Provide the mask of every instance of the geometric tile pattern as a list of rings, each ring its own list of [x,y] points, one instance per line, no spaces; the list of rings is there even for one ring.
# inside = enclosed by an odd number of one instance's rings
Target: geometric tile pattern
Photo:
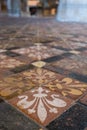
[[[7,129],[12,130],[16,130],[20,129],[27,130],[27,129],[32,130],[76,130],[87,130],[87,99],[86,101],[87,95],[87,34],[87,24],[67,23],[60,23],[56,21],[52,18],[36,18],[38,17],[32,18],[17,18],[1,17],[0,15],[0,98],[1,96],[0,103],[1,108],[0,115],[0,129],[3,130]],[[14,110],[14,106],[18,111]],[[19,113],[23,115],[19,117]]]

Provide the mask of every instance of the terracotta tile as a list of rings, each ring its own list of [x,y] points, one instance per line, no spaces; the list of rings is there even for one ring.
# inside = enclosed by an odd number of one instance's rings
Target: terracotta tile
[[[57,92],[61,93],[61,95],[71,98],[75,100],[77,99],[87,91],[87,83],[84,83],[74,79],[67,77],[62,76],[58,74],[55,80],[52,81],[45,85],[43,86],[47,88],[48,88],[54,92],[56,91]]]
[[[87,92],[79,101],[83,104],[87,105]]]
[[[13,68],[17,66],[22,66],[20,65],[26,64],[16,59],[8,57],[8,56],[1,54],[0,57],[0,69],[9,68]]]
[[[35,60],[39,60],[48,58],[52,56],[58,55],[63,53],[65,52],[54,48],[52,48],[45,46],[39,44],[39,43],[34,46],[30,46],[29,48],[24,48],[13,50],[13,52],[15,52],[19,54],[26,55],[31,58],[34,58]]]
[[[73,106],[66,112],[61,116],[49,124],[47,127],[48,130],[86,130],[87,128],[87,108],[81,105],[77,104]]]
[[[83,58],[80,59],[79,55],[77,56],[72,56],[68,58],[65,58],[61,60],[54,63],[52,63],[52,67],[53,66],[59,67],[66,70],[70,72],[73,72],[85,75],[87,75],[87,70],[86,72],[87,68],[87,64],[85,60],[83,62]]]
[[[53,92],[47,89],[45,89],[42,87],[37,87],[39,88],[32,89],[27,92],[22,94],[23,95],[18,96],[15,98],[11,100],[9,100],[9,103],[15,106],[20,110],[26,114],[31,118],[40,124],[45,126],[46,125],[57,117],[61,114],[68,109],[73,102],[74,101],[67,98],[60,96],[60,94],[55,92]]]
[[[25,77],[35,83],[39,85],[37,86],[41,86],[47,83],[56,78],[56,74],[55,73],[42,68],[34,68],[36,69],[31,69],[33,70],[26,71],[22,73],[23,77]]]
[[[12,98],[23,93],[23,92],[27,91],[32,88],[35,87],[37,87],[37,84],[35,84],[30,80],[26,77],[24,77],[20,74],[15,75],[9,76],[0,80],[0,96],[6,99]]]

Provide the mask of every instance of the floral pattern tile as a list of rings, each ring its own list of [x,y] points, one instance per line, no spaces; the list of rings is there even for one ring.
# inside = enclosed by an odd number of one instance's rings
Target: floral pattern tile
[[[77,99],[87,91],[87,84],[79,81],[77,80],[72,79],[67,77],[64,77],[60,78],[59,74],[58,76],[54,81],[50,82],[43,87],[45,87],[49,89],[54,92],[56,92],[54,91],[58,92],[63,96],[64,96],[74,99],[72,100],[76,100]]]
[[[69,71],[70,72],[81,73],[79,74],[87,75],[87,62],[86,59],[85,61],[83,57],[80,61],[80,57],[78,55],[76,59],[76,56],[73,56],[73,57],[65,59],[63,59],[54,63],[52,63],[52,66],[55,66]]]
[[[0,57],[0,69],[9,68],[9,69],[12,68],[26,64],[16,59],[8,57],[8,56],[1,54]]]
[[[23,48],[14,50],[12,51],[20,54],[25,55],[26,55],[31,58],[35,58],[33,59],[38,60],[44,59],[57,55],[64,53],[65,52],[54,48],[49,48],[51,47],[44,46],[38,43],[39,44],[37,44],[34,46],[32,46],[28,48]]]
[[[41,86],[47,83],[56,78],[56,74],[55,73],[42,68],[37,68],[27,71],[23,72],[22,75],[24,77],[28,77],[26,78],[32,81],[40,86]]]
[[[59,93],[55,93],[49,90],[42,87],[37,87],[39,88],[32,89],[29,91],[20,95],[15,98],[11,100],[9,100],[9,104],[10,103],[15,106],[20,110],[24,112],[26,114],[31,118],[40,124],[45,126],[46,125],[61,114],[72,104],[73,100],[68,99],[61,96],[60,95]]]
[[[5,77],[1,79],[0,80],[0,96],[6,99],[12,98],[18,95],[23,93],[23,92],[27,91],[32,88],[35,87],[37,87],[37,85],[33,83],[33,82],[28,79],[26,78],[28,77],[22,77],[22,75],[20,74],[16,74],[18,75],[13,75],[6,77]]]

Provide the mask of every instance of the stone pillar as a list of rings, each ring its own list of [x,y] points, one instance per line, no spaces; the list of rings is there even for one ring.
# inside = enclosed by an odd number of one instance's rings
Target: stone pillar
[[[20,0],[7,0],[7,5],[8,11],[8,15],[11,16],[19,17],[20,15],[21,10],[20,5]]]
[[[60,21],[64,21],[79,22],[87,22],[87,0],[60,0],[58,9],[57,14],[57,20]]]

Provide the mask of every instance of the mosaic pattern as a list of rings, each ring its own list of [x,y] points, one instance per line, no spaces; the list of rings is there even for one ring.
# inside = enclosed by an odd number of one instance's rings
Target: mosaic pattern
[[[64,111],[65,111],[72,102],[73,101],[66,98],[61,97],[58,93],[54,93],[48,90],[41,87],[38,88],[34,89],[33,89],[27,92],[28,93],[23,93],[23,95],[21,95],[14,99],[9,101],[10,103],[14,105],[32,118],[38,122],[43,125],[46,125],[51,121],[57,117]]]

